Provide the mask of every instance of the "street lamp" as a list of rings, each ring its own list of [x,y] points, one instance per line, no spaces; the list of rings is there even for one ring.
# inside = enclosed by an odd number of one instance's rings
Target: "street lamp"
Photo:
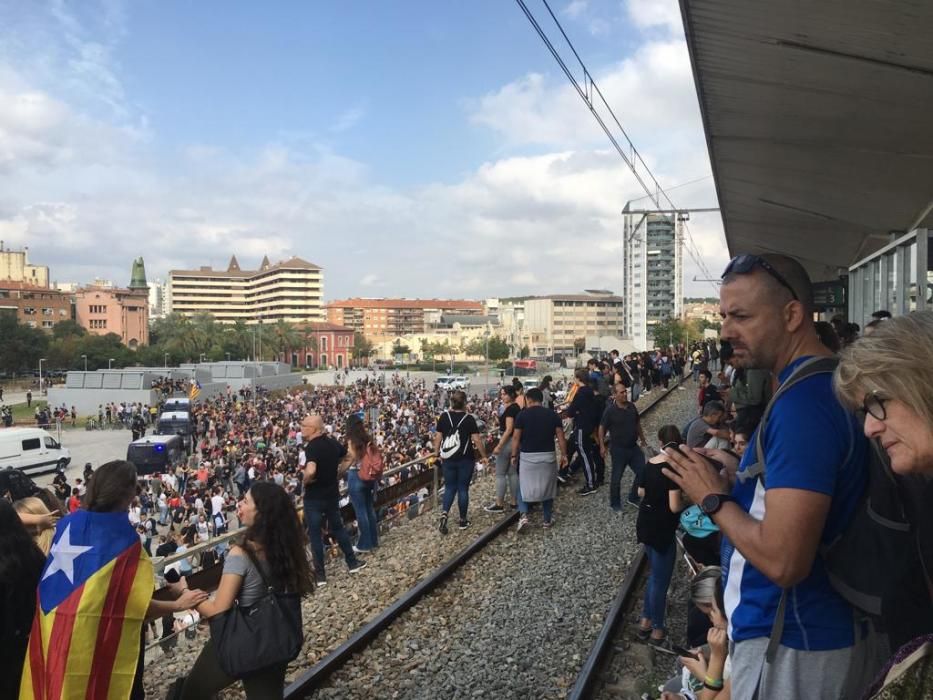
[[[167,353],[166,351],[164,354],[164,368],[167,368],[167,363],[169,355],[168,351]]]
[[[199,356],[199,363],[204,361],[206,357],[206,354],[202,353],[200,353]]]
[[[485,368],[486,390],[488,390],[489,381],[489,355],[488,351],[489,339],[491,334],[488,328],[484,331],[485,347]]]
[[[87,366],[88,358],[86,354],[82,354],[81,356],[84,361],[84,371],[87,372]]]
[[[45,358],[39,358],[39,392],[40,396],[42,395],[43,385],[42,363],[48,360]]]
[[[227,352],[226,351],[225,355],[227,362],[229,362],[231,357],[231,353]]]
[[[115,358],[109,358],[108,361],[108,369],[109,371],[112,367],[112,362],[115,361]]]

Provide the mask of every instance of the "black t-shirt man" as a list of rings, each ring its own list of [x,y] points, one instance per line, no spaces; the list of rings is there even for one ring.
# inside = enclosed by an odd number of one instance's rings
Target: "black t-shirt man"
[[[306,484],[304,490],[304,498],[316,500],[339,500],[339,465],[347,453],[347,447],[327,435],[319,435],[307,443],[305,447],[306,463],[314,462],[316,466],[315,476],[313,480]]]
[[[445,459],[475,459],[475,451],[472,439],[472,435],[479,433],[479,429],[474,417],[468,413],[451,409],[443,412],[437,420],[436,429],[445,439],[456,431],[459,431],[460,449],[457,454],[451,456]]]
[[[610,446],[618,448],[632,448],[636,446],[639,435],[639,425],[640,419],[638,410],[633,403],[627,402],[620,407],[616,401],[612,401],[605,409],[600,424],[610,435]]]
[[[521,411],[515,421],[514,428],[521,431],[519,448],[522,453],[553,453],[555,449],[555,430],[562,427],[561,419],[555,412],[538,405],[528,406]]]

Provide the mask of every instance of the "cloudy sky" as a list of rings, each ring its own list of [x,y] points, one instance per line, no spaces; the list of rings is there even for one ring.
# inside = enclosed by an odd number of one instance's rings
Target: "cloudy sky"
[[[32,262],[50,265],[53,280],[86,282],[98,276],[127,285],[133,257],[144,256],[150,280],[174,268],[225,267],[232,252],[244,268],[297,255],[325,267],[325,296],[476,296],[568,292],[595,287],[621,290],[621,207],[644,194],[515,3],[509,0],[275,3],[162,0],[0,0],[0,237],[7,247],[29,246]],[[664,188],[689,183],[669,192],[679,207],[711,207],[716,201],[677,0],[553,0],[552,7],[623,125]],[[708,269],[719,271],[726,257],[719,214],[694,215],[689,229]],[[693,261],[687,257],[685,290],[689,296],[714,293]],[[547,31],[558,36],[540,0],[526,0]],[[632,206],[651,206],[644,197]]]

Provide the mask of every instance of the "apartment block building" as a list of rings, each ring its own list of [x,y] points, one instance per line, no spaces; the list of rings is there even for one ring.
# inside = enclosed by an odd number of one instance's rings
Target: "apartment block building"
[[[322,322],[326,319],[323,304],[323,268],[297,257],[273,264],[265,256],[257,270],[242,270],[233,255],[226,270],[214,270],[208,265],[195,270],[171,270],[169,274],[167,307],[171,312],[192,315],[199,313],[210,313],[221,323],[233,323],[239,320],[249,324],[257,324],[260,318],[265,323],[281,320],[291,323]]]
[[[23,324],[51,332],[55,324],[61,321],[73,319],[73,307],[71,296],[58,290],[46,288],[25,283],[5,280],[0,280],[0,312],[12,313]]]
[[[333,301],[327,304],[327,321],[361,332],[369,339],[378,340],[387,337],[395,337],[421,333],[441,324],[444,314],[484,315],[484,307],[481,302],[469,300],[413,299],[375,299],[353,298]]]
[[[624,322],[623,299],[607,290],[587,290],[582,294],[556,294],[524,298],[524,336],[533,357],[546,357],[556,355],[572,356],[576,354],[574,348],[575,341],[590,336],[622,336]]]
[[[682,222],[675,216],[627,212],[627,206],[623,213],[624,252],[623,267],[625,307],[624,335],[631,339],[636,349],[645,350],[654,346],[652,327],[667,319],[681,317],[683,302],[683,248],[681,230]]]

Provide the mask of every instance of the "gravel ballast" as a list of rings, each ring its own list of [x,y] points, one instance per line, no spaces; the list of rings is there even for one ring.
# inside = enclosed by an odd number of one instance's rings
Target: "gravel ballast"
[[[635,508],[613,513],[608,504],[608,485],[587,498],[576,495],[577,484],[562,489],[555,505],[555,527],[543,530],[539,511],[532,514],[531,525],[519,534],[512,528],[481,551],[442,586],[410,610],[315,692],[315,698],[470,698],[562,698],[569,691],[638,547],[634,537]],[[390,530],[360,575],[349,577],[341,559],[328,563],[328,585],[305,600],[306,646],[288,672],[289,681],[331,651],[395,599],[502,517],[481,511],[494,492],[494,479],[486,475],[471,488],[470,529],[461,532],[454,524],[446,538],[436,531],[436,513],[428,513]],[[208,634],[204,624],[192,645],[147,664],[145,680],[148,697],[161,698],[171,680],[188,671]],[[695,413],[695,395],[688,380],[685,391],[677,389],[645,418],[644,427],[650,443],[657,448],[656,430],[665,423],[682,426]],[[241,689],[236,685],[222,697],[241,697]],[[657,396],[657,390],[638,403],[642,405]],[[623,480],[623,494],[631,477],[629,472]]]

